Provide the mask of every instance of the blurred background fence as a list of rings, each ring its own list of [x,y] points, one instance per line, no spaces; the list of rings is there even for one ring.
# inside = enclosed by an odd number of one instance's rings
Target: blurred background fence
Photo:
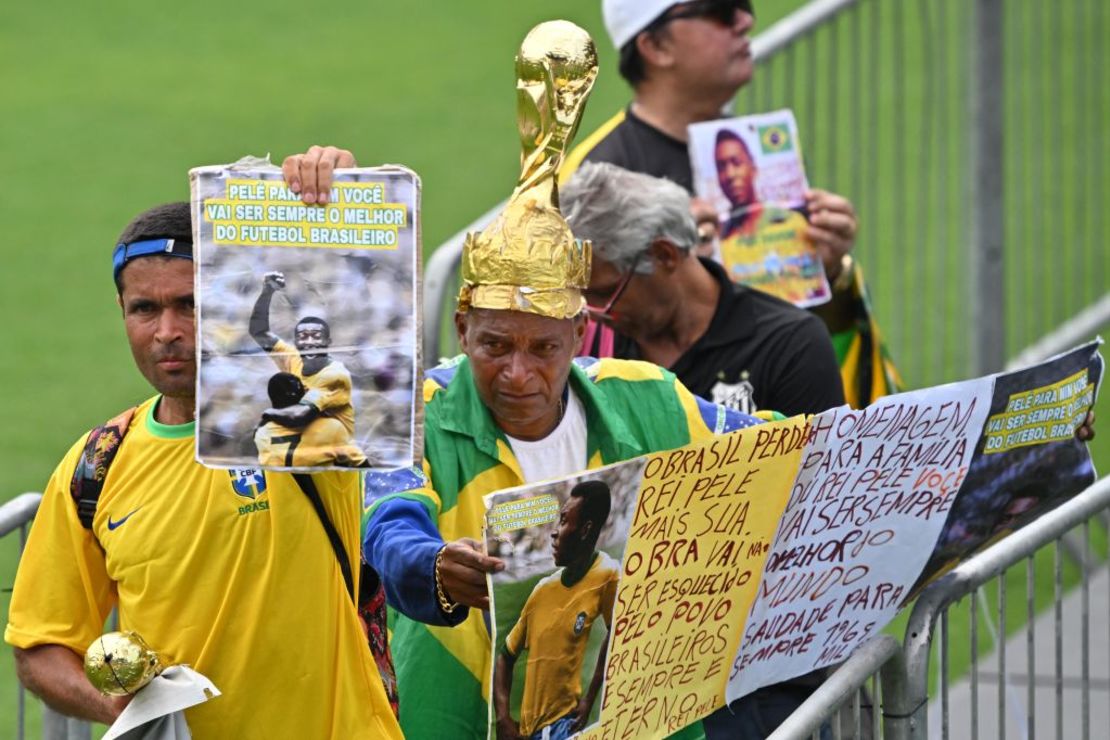
[[[1106,3],[1071,0],[1054,3],[994,0],[865,0],[833,4],[846,9],[766,60],[739,100],[739,111],[793,107],[798,117],[811,183],[850,195],[860,212],[861,230],[857,253],[870,278],[876,312],[908,384],[919,387],[1003,368],[1004,361],[1096,302],[1107,292],[1110,251],[1103,246],[1107,205],[1107,78],[1105,42],[1110,36]]]

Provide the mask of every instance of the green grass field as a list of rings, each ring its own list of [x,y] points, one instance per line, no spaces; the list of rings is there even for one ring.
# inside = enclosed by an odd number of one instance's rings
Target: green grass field
[[[423,177],[425,248],[431,248],[509,193],[517,173],[512,57],[522,36],[535,23],[555,16],[575,20],[595,34],[603,67],[581,130],[590,131],[629,99],[601,25],[598,0],[566,0],[556,5],[478,0],[466,3],[334,4],[319,9],[281,0],[165,6],[122,0],[85,5],[47,0],[41,3],[7,3],[0,12],[0,77],[5,115],[0,117],[0,219],[5,229],[0,287],[7,308],[0,357],[7,423],[0,429],[0,500],[43,486],[64,450],[83,432],[151,392],[131,364],[114,300],[109,263],[116,237],[132,215],[156,203],[188,198],[188,168],[270,153],[276,161],[315,142],[352,147],[362,164],[397,162],[413,167]],[[860,247],[869,257],[880,315],[917,282],[940,286],[945,272],[959,269],[962,257],[949,255],[906,268],[889,245],[898,202],[883,196],[896,173],[912,179],[916,138],[898,145],[887,133],[887,104],[922,94],[934,61],[911,39],[906,60],[913,83],[903,88],[865,67],[881,88],[875,102],[880,134],[874,143],[842,126],[811,167],[815,183],[828,184],[860,201],[871,239]],[[1082,110],[1061,123],[1056,141],[1093,141],[1110,119],[1078,127],[1074,120],[1106,110],[1106,86],[1092,101],[1070,92],[1066,98]],[[821,86],[811,99],[762,97],[750,103],[760,109],[785,103],[797,107],[802,128],[821,126],[834,97]],[[961,331],[966,320],[960,299],[937,288],[940,309],[919,317],[931,337]],[[848,172],[835,167],[838,148],[873,146],[884,163],[903,152],[903,167]],[[1060,160],[1040,163],[1046,179],[1092,181],[1101,165],[1086,166],[1078,143]],[[1086,41],[1062,45],[1089,56],[1107,10],[1087,2],[1090,19],[1070,22],[1057,32]],[[1014,88],[1013,116],[1022,120],[1056,79],[1045,74]],[[0,650],[0,729],[12,726],[15,688],[9,650]],[[951,182],[938,180],[898,197],[957,203],[965,192],[954,171]],[[896,348],[915,342],[916,318],[900,313],[887,329]],[[1040,228],[1028,207],[1038,192],[1023,188],[1011,196],[1023,219],[1010,227],[1018,231]],[[1054,305],[1073,279],[1086,287],[1091,276],[1072,275],[1066,265],[1051,276]],[[0,583],[12,583],[16,543],[9,537],[0,548]],[[799,0],[757,4],[764,26],[803,3]],[[873,21],[888,54],[897,41],[888,13]],[[945,80],[966,77],[962,58],[948,59]],[[842,66],[820,70],[822,80],[854,71],[848,57]],[[954,232],[937,227],[913,239],[951,239]],[[1097,450],[1104,471],[1110,462],[1105,431]],[[1030,267],[1011,278],[1020,286],[1037,278]],[[1010,50],[1022,70],[1039,58]],[[1031,308],[1017,301],[1013,308],[1032,326]],[[1076,75],[1080,63],[1067,56],[1063,74]],[[1104,222],[1094,213],[1079,220],[1092,229]],[[1064,238],[1071,227],[1048,216]],[[1040,134],[1050,136],[1056,127],[1050,119]],[[1037,136],[1035,119],[1024,131]]]

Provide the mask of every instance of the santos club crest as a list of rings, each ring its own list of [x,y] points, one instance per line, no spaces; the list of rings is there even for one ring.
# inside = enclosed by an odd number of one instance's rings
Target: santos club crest
[[[712,388],[712,402],[743,413],[751,415],[757,410],[753,398],[754,389],[751,383],[745,379],[730,385],[719,380]]]

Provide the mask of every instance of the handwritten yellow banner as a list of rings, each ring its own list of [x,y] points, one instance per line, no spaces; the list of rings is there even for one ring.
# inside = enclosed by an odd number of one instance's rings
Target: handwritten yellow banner
[[[703,443],[648,457],[632,527],[627,544],[607,658],[604,701],[598,725],[582,734],[582,738],[662,738],[723,706],[725,686],[766,557],[796,473],[807,434],[806,422],[799,418],[749,428]]]

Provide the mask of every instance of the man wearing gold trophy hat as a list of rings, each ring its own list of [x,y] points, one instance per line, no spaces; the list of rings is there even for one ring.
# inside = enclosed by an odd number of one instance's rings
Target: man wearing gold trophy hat
[[[558,209],[556,175],[597,73],[596,51],[588,34],[570,22],[554,21],[537,25],[524,39],[517,57],[518,122],[523,150],[519,182],[503,212],[480,234],[469,234],[464,247],[456,326],[464,356],[427,372],[424,393],[426,402],[424,480],[410,476],[407,490],[377,499],[365,517],[364,557],[382,576],[390,604],[398,610],[391,644],[396,663],[402,728],[408,738],[478,738],[487,736],[491,640],[482,611],[489,608],[485,574],[503,569],[503,562],[482,552],[483,496],[490,492],[594,468],[754,424],[758,420],[696,398],[667,371],[649,363],[607,359],[574,361],[586,327],[582,291],[589,281],[591,246],[575,240]],[[332,167],[354,165],[350,151],[316,148],[284,162],[289,185],[311,203],[317,190],[325,194]],[[568,695],[564,714],[575,715],[575,730],[585,725],[585,702]],[[518,729],[498,726],[499,736],[512,737]]]

